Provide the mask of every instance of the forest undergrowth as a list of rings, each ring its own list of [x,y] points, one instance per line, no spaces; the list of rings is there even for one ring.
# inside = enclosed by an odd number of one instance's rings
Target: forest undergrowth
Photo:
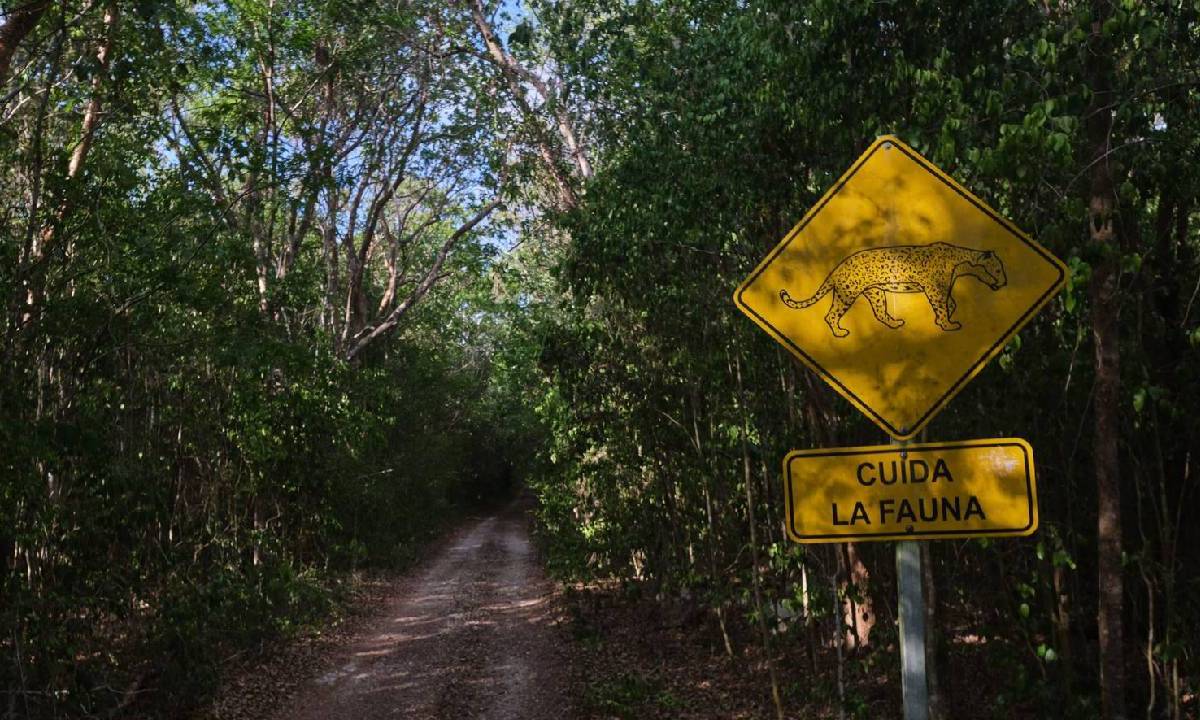
[[[538,533],[549,569],[564,583],[598,584],[579,595],[581,642],[624,647],[622,585],[636,608],[687,617],[662,621],[663,645],[685,665],[707,654],[731,659],[711,693],[756,698],[737,713],[881,713],[895,706],[893,546],[879,542],[800,547],[785,537],[780,461],[792,449],[882,444],[882,433],[734,308],[731,292],[877,136],[898,136],[1067,263],[1068,284],[928,426],[930,440],[1025,437],[1036,451],[1041,527],[1031,539],[927,543],[936,716],[1193,719],[1200,710],[1200,527],[1189,516],[1200,495],[1200,172],[1200,4],[1119,0],[925,2],[682,0],[323,2],[140,0],[17,0],[0,4],[0,284],[5,302],[0,361],[0,717],[161,716],[204,702],[227,658],[293,634],[334,610],[347,573],[408,563],[433,531],[465,508],[524,483],[538,495]],[[591,690],[596,713],[681,712],[709,691],[635,637],[650,671],[621,675],[618,654]]]

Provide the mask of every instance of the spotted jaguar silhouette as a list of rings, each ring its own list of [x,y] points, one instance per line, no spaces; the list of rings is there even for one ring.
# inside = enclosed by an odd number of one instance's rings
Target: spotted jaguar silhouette
[[[962,324],[951,319],[957,307],[951,293],[958,277],[972,276],[986,284],[994,291],[1006,286],[1007,280],[1002,262],[994,252],[936,242],[925,245],[888,246],[858,251],[841,260],[811,297],[797,301],[783,288],[779,293],[780,299],[787,307],[799,310],[811,306],[828,294],[833,294],[832,304],[824,318],[835,338],[845,338],[850,332],[841,326],[840,320],[860,296],[866,297],[877,320],[891,329],[901,328],[906,321],[894,317],[888,312],[887,293],[924,293],[934,313],[935,322],[942,331],[956,331]]]

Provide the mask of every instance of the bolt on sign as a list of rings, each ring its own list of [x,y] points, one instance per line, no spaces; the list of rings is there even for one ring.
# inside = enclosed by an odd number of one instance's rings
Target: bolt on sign
[[[1022,439],[1010,438],[959,442],[877,446],[793,451],[784,460],[787,533],[796,542],[811,543],[880,540],[946,539],[978,537],[1019,537],[1034,534],[1038,524],[1035,471],[1031,446]]]
[[[1065,283],[1066,268],[1058,259],[910,147],[890,135],[877,139],[735,291],[737,306],[895,439],[913,438]]]

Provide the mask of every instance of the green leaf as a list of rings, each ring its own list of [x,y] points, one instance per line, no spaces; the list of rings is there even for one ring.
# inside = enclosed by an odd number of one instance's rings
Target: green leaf
[[[1076,563],[1065,550],[1060,550],[1055,551],[1052,557],[1052,565],[1056,567],[1067,566],[1072,570],[1076,569]]]
[[[510,34],[508,38],[508,45],[515,47],[526,47],[531,44],[533,37],[533,31],[528,22],[522,21]]]
[[[1141,414],[1146,402],[1147,394],[1147,389],[1143,387],[1135,391],[1132,400],[1132,405],[1135,412]]]

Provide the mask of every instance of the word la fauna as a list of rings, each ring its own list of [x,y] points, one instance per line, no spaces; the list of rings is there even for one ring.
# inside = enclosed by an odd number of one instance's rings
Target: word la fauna
[[[857,500],[849,513],[844,506],[839,514],[838,502],[831,503],[832,524],[836,526],[866,524],[879,523],[911,524],[918,522],[936,523],[942,520],[986,520],[986,515],[978,498],[974,495],[961,496],[956,494],[950,496],[940,495],[912,499],[905,497],[883,497],[873,501]],[[953,483],[954,479],[945,460],[939,456],[931,473],[928,462],[918,458],[874,462],[870,461],[860,463],[855,474],[859,484],[865,487],[926,483]]]

